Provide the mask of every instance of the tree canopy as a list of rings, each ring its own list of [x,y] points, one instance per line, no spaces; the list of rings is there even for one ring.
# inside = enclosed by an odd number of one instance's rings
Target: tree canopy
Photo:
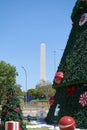
[[[7,88],[10,86],[14,86],[16,82],[16,77],[18,74],[16,71],[16,67],[9,64],[4,61],[1,61],[0,64],[0,98],[3,97],[5,97],[5,93]]]
[[[49,98],[55,94],[55,89],[53,89],[51,84],[43,86],[40,87],[40,86],[34,89],[29,89],[27,93],[27,94],[32,95],[33,99],[42,98]]]

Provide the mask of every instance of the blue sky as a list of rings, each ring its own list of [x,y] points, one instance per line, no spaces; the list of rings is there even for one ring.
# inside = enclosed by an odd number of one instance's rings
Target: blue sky
[[[17,84],[21,85],[23,90],[26,90],[25,79],[26,81],[25,74],[25,73],[22,67],[22,66],[26,69],[27,75],[27,89],[35,88],[36,84],[39,82],[40,78],[40,45],[41,43],[45,43],[46,47],[46,77],[47,81],[51,82],[52,84],[54,76],[54,75],[56,71],[62,55],[63,53],[64,52],[59,49],[64,49],[66,45],[72,26],[71,15],[73,7],[76,1],[77,0],[65,0],[61,1],[57,0],[0,0],[0,60],[15,66],[19,75],[16,79]],[[54,59],[54,51],[56,51],[56,56]],[[54,61],[56,61],[56,64],[54,64]]]

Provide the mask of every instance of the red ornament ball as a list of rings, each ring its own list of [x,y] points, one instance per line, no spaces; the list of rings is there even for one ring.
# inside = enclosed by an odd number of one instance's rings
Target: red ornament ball
[[[69,86],[67,89],[69,97],[70,96],[72,96],[76,90],[76,87],[74,86]]]
[[[4,110],[3,113],[6,114],[8,113],[8,110]]]
[[[86,2],[87,0],[81,0],[82,2]]]
[[[55,98],[53,95],[51,98],[50,96],[49,102],[50,106],[53,105]]]
[[[75,122],[74,118],[73,118],[70,116],[66,116],[62,117],[59,121],[59,126],[60,130],[74,130],[76,126],[76,122]]]
[[[61,70],[60,72],[56,72],[54,79],[54,81],[58,84],[61,82],[64,76],[64,74]]]
[[[19,108],[15,108],[14,111],[17,112],[19,111]]]
[[[12,95],[10,94],[9,93],[8,98],[12,98]]]

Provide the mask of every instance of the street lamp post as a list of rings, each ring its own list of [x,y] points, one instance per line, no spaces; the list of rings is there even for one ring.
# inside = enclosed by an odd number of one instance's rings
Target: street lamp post
[[[25,81],[26,93],[26,107],[27,105],[27,73],[26,69],[22,66],[23,71],[24,69],[25,75],[25,79],[26,77]]]
[[[53,51],[54,55],[54,73],[55,73],[57,68],[56,67],[56,55],[57,51],[63,51],[65,49],[58,49]]]
[[[53,51],[54,55],[54,74],[56,70],[56,50]]]

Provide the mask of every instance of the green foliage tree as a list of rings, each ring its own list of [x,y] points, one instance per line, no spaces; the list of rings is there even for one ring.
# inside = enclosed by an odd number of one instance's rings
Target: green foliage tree
[[[38,89],[36,88],[32,89],[29,89],[27,92],[27,94],[32,96],[32,99],[37,99],[38,97]]]
[[[13,86],[16,82],[16,77],[18,74],[16,71],[16,67],[12,66],[13,65],[8,64],[4,61],[1,61],[0,64],[0,99],[3,97],[5,97],[6,90],[8,87],[8,86],[12,85]]]
[[[41,86],[36,87],[38,88],[33,89],[29,89],[27,93],[28,95],[32,95],[33,100],[34,99],[41,98],[49,98],[55,94],[55,89],[51,87],[53,86],[50,84],[49,85]]]
[[[21,85],[17,84],[14,85],[15,92],[16,92],[18,96],[24,96],[26,94],[22,91],[21,87],[22,89]]]
[[[55,94],[55,89],[52,88],[52,85],[45,85],[47,86],[43,86],[36,89],[38,89],[38,98],[44,98],[42,97],[46,98],[49,98]]]
[[[61,117],[67,115],[74,117],[76,121],[77,128],[83,129],[87,129],[87,0],[77,0],[72,12],[71,18],[72,20],[72,27],[67,44],[60,62],[57,72],[63,71],[64,76],[60,83],[58,82],[56,82],[56,78],[54,76],[53,88],[55,88],[56,89],[55,100],[48,113],[46,120],[49,123],[53,123],[56,119],[57,123]],[[57,115],[56,118],[54,114],[57,104],[61,105],[60,106],[60,110]]]
[[[23,123],[23,116],[22,111],[20,107],[20,102],[17,96],[13,87],[9,87],[7,90],[7,97],[6,101],[3,105],[2,108],[1,117],[1,121],[3,125],[3,130],[4,130],[5,121],[18,121],[20,123],[20,127],[22,130],[26,130],[26,128],[24,124]]]

